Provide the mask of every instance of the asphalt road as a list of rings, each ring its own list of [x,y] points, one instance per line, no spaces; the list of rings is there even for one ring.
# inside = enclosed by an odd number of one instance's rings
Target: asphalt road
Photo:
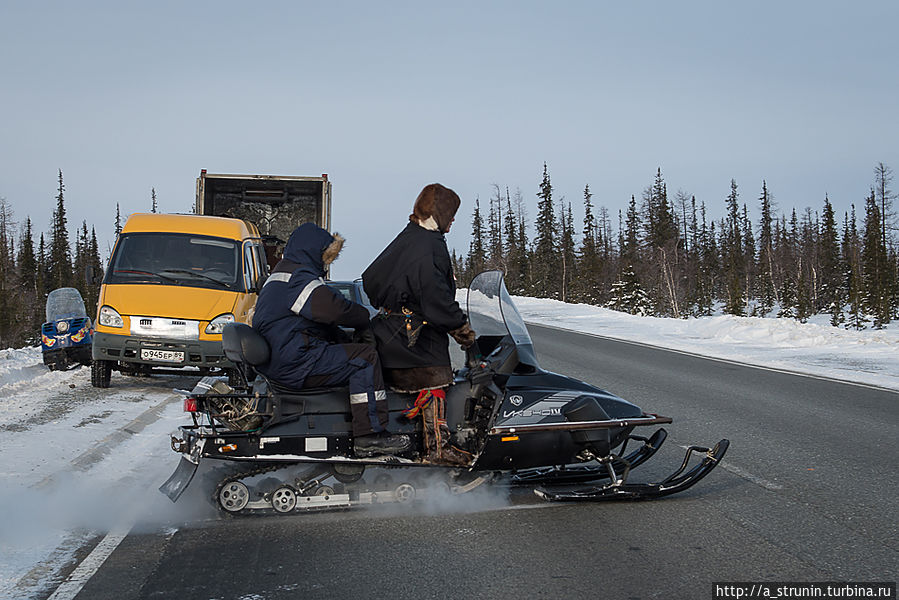
[[[628,399],[648,411],[674,417],[665,447],[633,477],[660,479],[680,464],[684,446],[729,438],[732,445],[721,467],[684,494],[649,502],[559,504],[538,502],[530,493],[493,490],[434,509],[386,507],[356,511],[228,519],[204,513],[183,523],[136,526],[76,597],[82,600],[156,598],[270,600],[293,598],[714,598],[713,581],[895,581],[899,559],[897,492],[899,393],[754,368],[541,327],[529,326],[543,367],[584,379]],[[199,497],[186,495],[180,502],[199,502]]]

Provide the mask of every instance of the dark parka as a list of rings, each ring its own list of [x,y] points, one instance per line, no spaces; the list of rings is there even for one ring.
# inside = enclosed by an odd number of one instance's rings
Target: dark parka
[[[398,391],[409,392],[445,387],[452,383],[448,333],[467,328],[467,318],[455,299],[455,284],[444,234],[448,230],[460,203],[457,194],[438,184],[431,184],[424,189],[416,202],[409,223],[363,273],[363,286],[373,305],[382,310],[371,322],[387,384]],[[404,315],[402,310],[411,311],[411,316]]]
[[[267,376],[289,387],[302,388],[307,377],[314,371],[322,371],[314,368],[323,358],[328,345],[337,341],[337,326],[362,327],[367,325],[369,314],[364,307],[346,300],[343,296],[324,284],[325,260],[322,254],[338,240],[325,230],[311,223],[296,228],[285,247],[283,258],[277,265],[260,292],[253,317],[253,325],[266,339],[271,347],[271,360],[258,369]]]

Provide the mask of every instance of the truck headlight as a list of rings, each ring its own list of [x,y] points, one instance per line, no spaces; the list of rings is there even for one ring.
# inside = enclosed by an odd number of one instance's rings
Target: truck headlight
[[[122,317],[116,310],[109,306],[103,305],[99,312],[99,325],[120,328],[124,326],[124,322]]]
[[[234,315],[230,313],[226,313],[213,318],[205,329],[205,334],[222,334],[225,324],[231,323],[235,321]]]

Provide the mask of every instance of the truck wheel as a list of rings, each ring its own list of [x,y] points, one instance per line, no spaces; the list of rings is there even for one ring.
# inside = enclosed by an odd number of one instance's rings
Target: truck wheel
[[[110,383],[111,371],[111,361],[99,360],[93,360],[91,367],[91,382],[93,387],[102,388],[108,388]]]

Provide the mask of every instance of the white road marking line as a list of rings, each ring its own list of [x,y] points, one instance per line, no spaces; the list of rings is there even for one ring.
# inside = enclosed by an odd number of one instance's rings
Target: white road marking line
[[[769,481],[761,477],[755,475],[739,467],[727,462],[721,461],[718,466],[727,471],[771,491],[778,491],[784,489],[782,485]],[[678,445],[685,450],[689,449],[690,446]]]
[[[101,567],[106,560],[127,536],[133,526],[116,528],[104,537],[93,550],[52,594],[47,600],[73,600],[91,578]]]
[[[727,471],[747,480],[766,489],[773,491],[783,490],[783,486],[772,482],[748,472],[741,468],[725,462],[721,462],[719,466]]]

